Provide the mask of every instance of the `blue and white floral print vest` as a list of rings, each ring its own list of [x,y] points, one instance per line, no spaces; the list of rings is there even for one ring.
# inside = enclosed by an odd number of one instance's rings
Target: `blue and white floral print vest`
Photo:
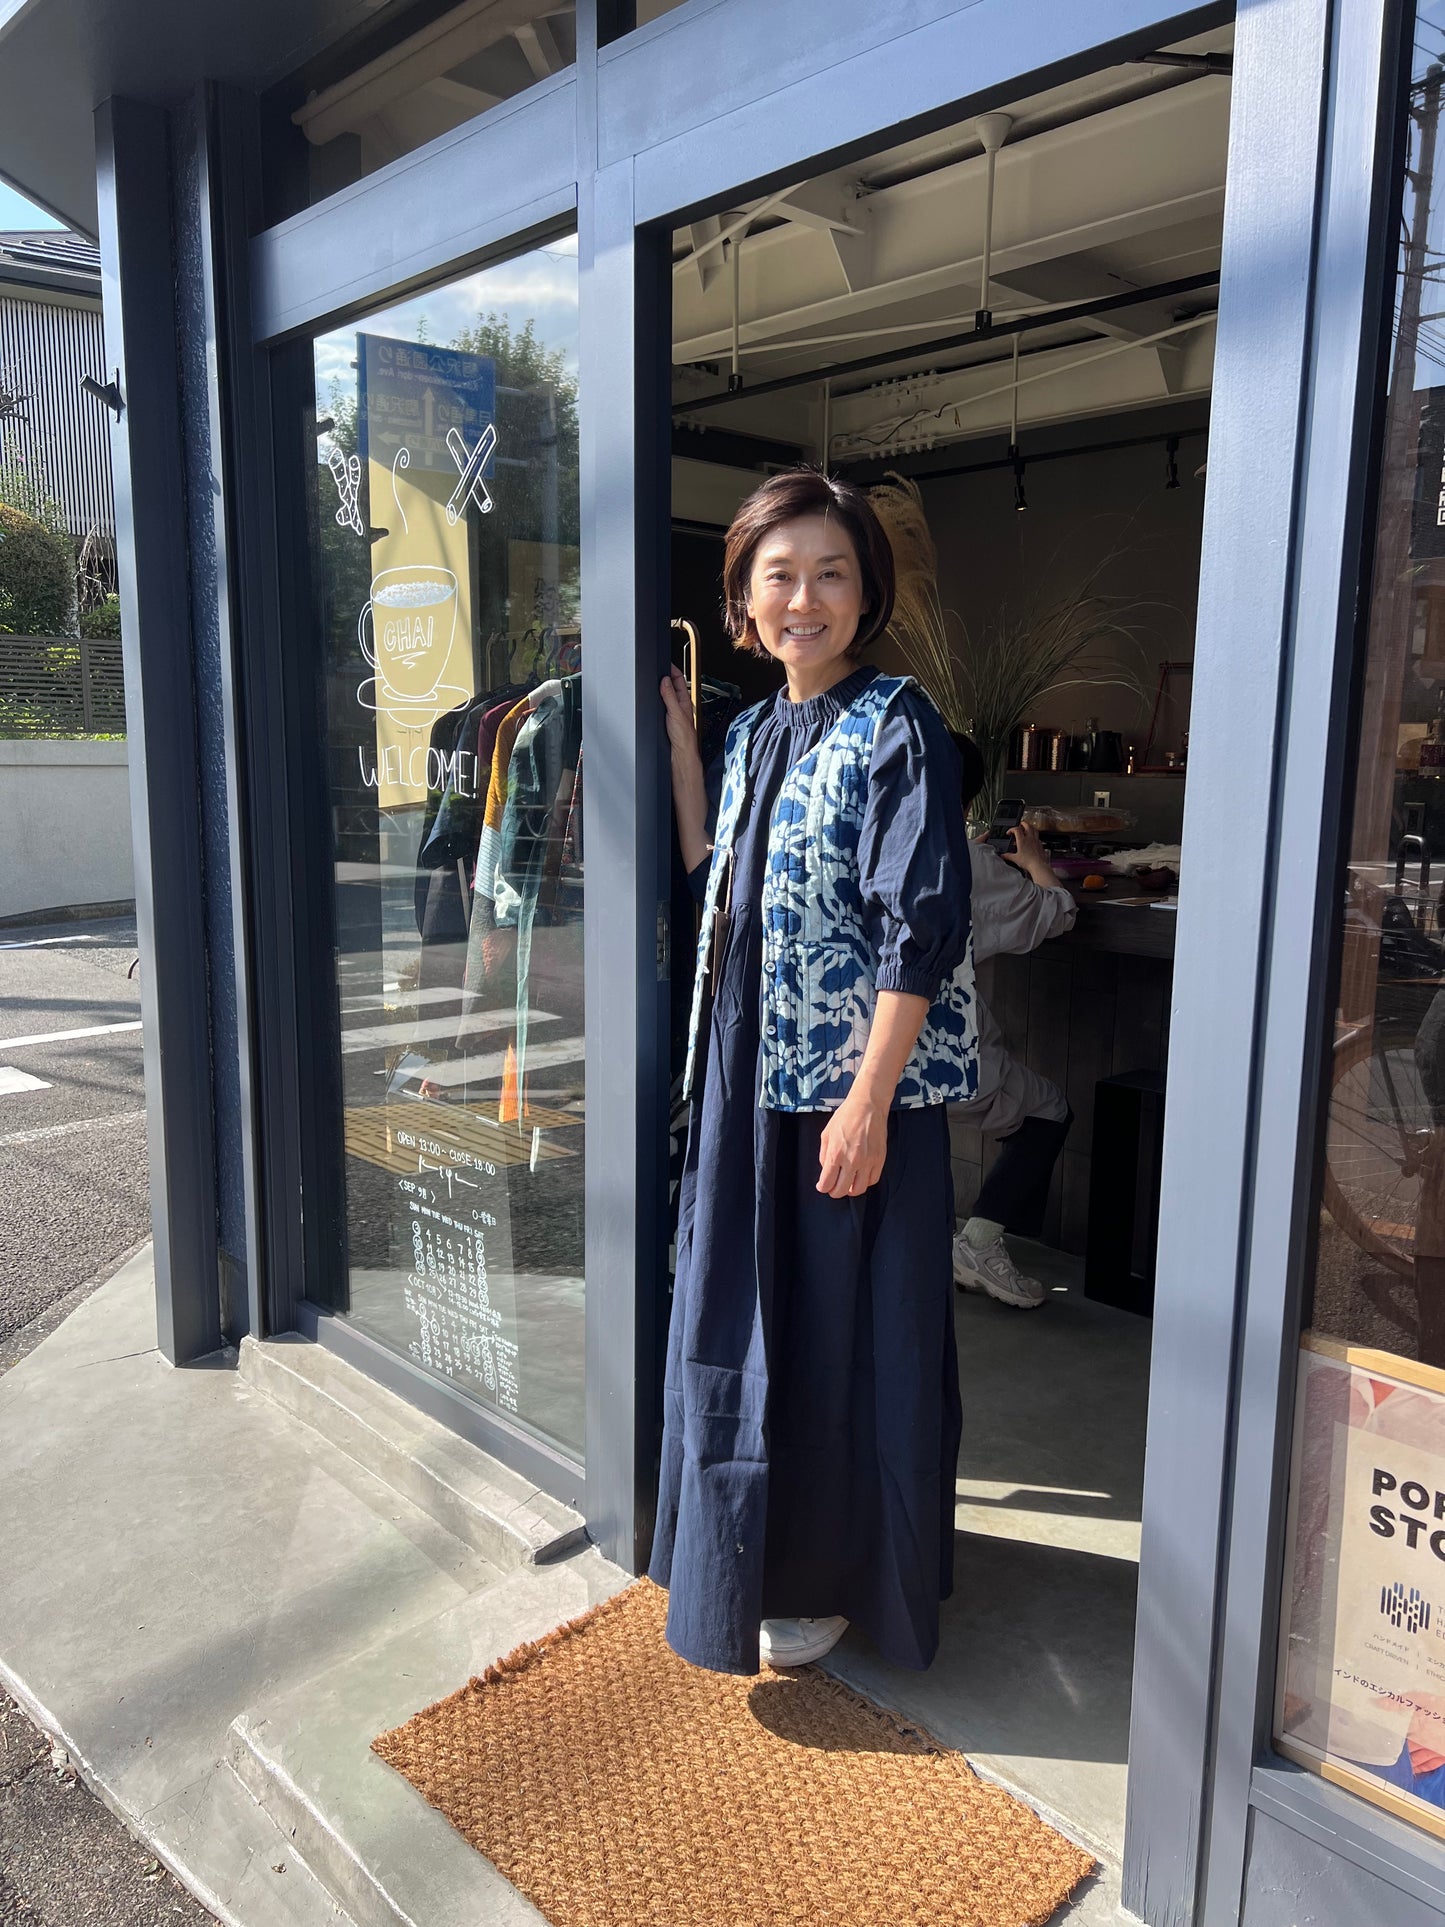
[[[872,1019],[877,962],[866,933],[857,854],[867,800],[870,764],[878,722],[910,678],[878,675],[866,685],[819,743],[795,763],[783,780],[772,814],[762,895],[762,1107],[787,1112],[832,1110],[842,1103],[862,1062]],[[933,1004],[897,1087],[894,1103],[903,1109],[972,1099],[977,1093],[978,1058],[972,937],[966,955]],[[703,912],[683,1094],[691,1093],[713,920],[747,783],[747,746],[765,702],[742,712],[729,731],[716,835]]]

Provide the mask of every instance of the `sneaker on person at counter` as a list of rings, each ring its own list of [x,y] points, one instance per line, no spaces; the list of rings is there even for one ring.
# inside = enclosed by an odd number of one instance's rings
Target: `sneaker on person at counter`
[[[1039,1307],[1048,1295],[1046,1286],[1020,1272],[1001,1237],[989,1244],[974,1246],[961,1230],[953,1241],[953,1275],[956,1284],[966,1291],[983,1292],[1001,1303],[1018,1308],[1030,1309]]]

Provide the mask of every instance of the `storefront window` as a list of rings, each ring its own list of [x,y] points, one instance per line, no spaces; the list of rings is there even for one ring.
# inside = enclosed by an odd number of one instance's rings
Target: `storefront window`
[[[1276,1738],[1283,1752],[1445,1838],[1445,454],[1445,66],[1445,0],[1429,0],[1416,14],[1382,462],[1351,822],[1337,942],[1338,1003],[1333,1022],[1318,1238],[1297,1395]]]
[[[583,868],[577,402],[577,267],[575,239],[564,239],[364,318],[316,339],[315,562],[325,660],[346,1182],[346,1300],[334,1308],[384,1345],[508,1421],[580,1454],[583,1434]]]

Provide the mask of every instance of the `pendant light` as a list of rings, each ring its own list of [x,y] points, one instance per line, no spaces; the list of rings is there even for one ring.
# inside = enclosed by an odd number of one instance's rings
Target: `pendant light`
[[[1018,433],[1019,355],[1019,338],[1016,334],[1013,338],[1012,358],[1013,362],[1013,383],[1011,397],[1011,420],[1009,454],[1014,480],[1014,508],[1017,513],[1026,512],[1028,506],[1024,484],[1025,462],[1019,446]]]
[[[731,333],[732,339],[731,368],[728,378],[728,391],[734,393],[742,389],[743,381],[740,366],[740,245],[742,235],[732,236],[727,243],[731,272]]]
[[[1013,124],[1012,117],[1003,113],[991,113],[979,117],[975,127],[987,158],[982,265],[979,307],[975,317],[975,327],[981,329],[991,326],[991,260],[997,153],[1007,138]]]

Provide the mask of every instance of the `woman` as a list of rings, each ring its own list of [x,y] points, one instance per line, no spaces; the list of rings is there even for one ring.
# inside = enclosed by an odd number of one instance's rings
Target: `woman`
[[[697,890],[707,881],[688,1071],[695,1097],[681,1196],[658,1526],[650,1575],[669,1589],[668,1641],[686,1660],[741,1674],[818,1658],[855,1622],[891,1662],[924,1668],[937,1650],[939,1601],[951,1591],[955,1465],[960,1428],[950,1257],[953,1208],[946,1103],[971,1096],[976,1082],[967,846],[957,753],[935,708],[907,679],[882,676],[858,659],[891,619],[894,565],[886,534],[856,487],[804,469],[774,476],[741,507],[726,539],[726,623],[736,643],[777,660],[787,687],[739,717],[729,734],[715,843],[709,854],[705,781],[685,682],[676,671],[662,684],[681,849]]]

